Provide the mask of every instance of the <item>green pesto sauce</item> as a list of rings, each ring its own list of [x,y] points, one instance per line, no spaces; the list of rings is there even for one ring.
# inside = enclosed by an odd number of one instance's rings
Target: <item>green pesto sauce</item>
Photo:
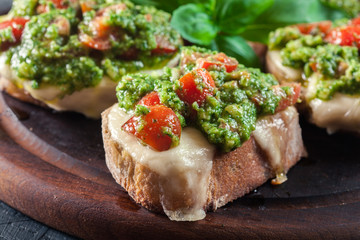
[[[9,14],[13,16],[20,17],[28,16],[32,16],[36,14],[36,8],[38,4],[39,1],[37,0],[13,0],[12,8]]]
[[[321,2],[331,7],[342,10],[348,14],[352,17],[356,17],[360,12],[360,1],[356,0],[321,0]]]
[[[120,36],[114,36],[115,40],[111,40],[111,49],[104,52],[104,58],[102,62],[102,67],[107,75],[113,80],[118,81],[124,74],[144,70],[164,67],[169,60],[173,57],[173,54],[152,54],[152,50],[157,48],[156,36],[165,38],[170,43],[179,48],[182,44],[180,36],[169,24],[171,15],[163,11],[157,10],[156,8],[147,6],[137,6],[127,1],[120,1],[126,4],[126,9],[120,11],[112,10],[108,13],[109,17],[107,24],[117,30]],[[91,35],[90,25],[96,14],[95,10],[85,13],[84,19],[79,25],[79,29],[85,33]],[[111,5],[105,1],[99,1],[98,8],[102,9]],[[131,56],[125,56],[126,60],[121,60],[123,55],[127,55],[128,51],[136,53],[136,60]],[[151,21],[147,21],[146,15],[151,15]]]
[[[82,88],[94,86],[100,82],[103,76],[103,70],[97,65],[95,61],[88,56],[88,49],[83,46],[79,41],[76,34],[72,34],[76,26],[75,10],[69,9],[67,10],[58,10],[32,17],[27,24],[23,33],[21,44],[14,48],[10,49],[8,56],[11,67],[20,79],[27,79],[33,81],[32,88],[38,88],[42,86],[49,85],[58,86],[64,94],[69,94],[75,91],[81,90]],[[63,35],[59,32],[59,28],[55,23],[60,19],[69,23],[71,28],[70,35]]]
[[[226,152],[230,151],[238,147],[249,138],[251,133],[255,128],[255,124],[258,117],[265,115],[274,114],[275,110],[279,103],[280,97],[275,94],[271,87],[279,84],[272,75],[262,73],[256,69],[246,68],[242,65],[238,65],[237,69],[229,74],[223,70],[211,70],[210,73],[215,83],[217,89],[214,95],[207,97],[205,103],[200,106],[195,102],[191,107],[197,112],[196,119],[189,117],[190,112],[189,107],[177,96],[176,91],[180,86],[179,79],[187,72],[183,69],[191,70],[193,65],[192,61],[186,61],[191,65],[186,67],[182,66],[173,69],[167,68],[162,76],[143,74],[132,74],[124,76],[119,83],[116,89],[120,107],[128,111],[132,111],[139,100],[147,94],[153,91],[157,91],[163,104],[173,109],[180,117],[182,128],[186,125],[195,126],[203,132],[210,142],[216,145],[221,149]],[[182,60],[191,56],[200,56],[204,54],[215,54],[215,52],[201,51],[197,48],[192,47],[182,48]],[[256,105],[254,101],[255,97],[259,101]],[[283,90],[285,95],[287,90],[285,86]]]
[[[79,7],[70,7],[64,10],[58,10],[50,1],[44,0],[37,1],[23,0],[16,0],[11,11],[11,15],[22,16],[31,16],[30,20],[26,25],[19,45],[11,48],[6,53],[10,66],[21,80],[17,84],[22,85],[21,79],[32,81],[33,88],[41,88],[49,85],[58,87],[61,91],[61,97],[79,90],[97,85],[105,75],[114,81],[118,82],[123,75],[143,70],[160,69],[177,53],[154,54],[150,52],[157,47],[155,35],[162,35],[177,48],[182,44],[180,36],[170,25],[170,14],[164,12],[151,7],[137,6],[128,1],[114,0],[97,0],[93,10],[81,16]],[[79,41],[79,32],[90,32],[89,23],[96,14],[95,10],[99,10],[117,3],[126,3],[127,9],[122,12],[110,12],[109,24],[123,34],[121,39],[111,40],[111,50],[101,51],[89,48]],[[13,36],[10,28],[0,31],[0,43],[13,41]],[[36,14],[36,7],[40,4],[47,4],[49,12],[40,14]],[[122,55],[129,50],[133,50],[138,54],[130,59]],[[70,31],[64,34],[62,27],[64,22],[70,26]],[[144,19],[146,14],[151,14],[152,19],[150,23]]]
[[[12,31],[11,27],[7,27],[7,28],[0,30],[0,47],[5,43],[13,43],[15,42],[15,38],[12,32]]]
[[[315,31],[310,35],[302,35],[297,28],[289,27],[278,29],[270,34],[270,39],[269,48],[272,50],[281,50],[281,57],[283,65],[294,68],[303,70],[306,77],[308,77],[314,73],[314,67],[319,76],[319,81],[317,81],[315,95],[309,98],[318,98],[324,100],[330,100],[336,92],[352,95],[360,94],[360,70],[359,53],[357,47],[342,46],[325,43],[321,34]],[[306,85],[308,83],[302,82]]]

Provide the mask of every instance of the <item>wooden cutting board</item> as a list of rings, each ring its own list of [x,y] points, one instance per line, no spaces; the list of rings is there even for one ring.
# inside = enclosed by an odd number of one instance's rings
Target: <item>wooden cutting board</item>
[[[302,121],[303,137],[310,157],[304,159],[289,172],[287,182],[277,187],[272,186],[269,182],[259,188],[254,192],[229,204],[213,213],[208,213],[204,220],[196,222],[172,222],[164,215],[152,213],[132,201],[127,194],[112,178],[105,165],[102,143],[100,121],[91,120],[74,113],[58,113],[18,101],[0,92],[0,124],[4,130],[0,132],[0,199],[24,213],[39,221],[58,229],[85,239],[173,239],[177,238],[190,239],[305,239],[360,238],[360,138],[351,135],[339,134],[328,136],[326,132]]]

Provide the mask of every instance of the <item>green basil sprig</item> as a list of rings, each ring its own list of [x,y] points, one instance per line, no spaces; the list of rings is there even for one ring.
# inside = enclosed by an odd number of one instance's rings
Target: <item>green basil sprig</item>
[[[343,11],[326,6],[321,2],[324,0],[214,0],[136,0],[132,0],[138,4],[143,4],[152,5],[169,12],[173,13],[171,24],[182,36],[185,39],[192,43],[215,50],[221,51],[229,55],[237,58],[239,62],[252,67],[259,67],[259,60],[251,47],[247,44],[248,40],[267,44],[269,32],[283,26],[299,23],[304,23],[315,22],[325,20],[334,20],[350,16]]]

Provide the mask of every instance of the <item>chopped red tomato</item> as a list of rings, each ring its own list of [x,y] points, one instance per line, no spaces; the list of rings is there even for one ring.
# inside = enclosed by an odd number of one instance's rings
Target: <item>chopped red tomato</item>
[[[57,9],[64,9],[68,7],[69,6],[68,1],[64,0],[51,0],[51,1],[55,6]]]
[[[177,92],[177,94],[181,100],[185,102],[191,106],[196,101],[198,105],[202,105],[208,95],[213,95],[215,84],[209,72],[205,69],[196,69],[186,74],[179,80],[180,84],[180,88]]]
[[[330,21],[321,21],[323,22],[312,23],[308,23],[295,25],[299,30],[301,33],[306,34],[312,34],[310,33],[316,29],[316,28],[321,32],[325,34],[327,34],[330,30],[332,26],[332,22]]]
[[[317,71],[317,66],[316,62],[313,62],[309,64],[311,69],[315,72]]]
[[[227,72],[231,72],[235,70],[236,69],[238,65],[238,61],[236,59],[229,57],[223,53],[217,53],[219,54],[208,56],[210,57],[204,58],[199,58],[197,61],[197,67],[200,68],[204,68],[208,70],[211,68],[216,67],[225,67],[225,68]]]
[[[177,116],[173,110],[163,105],[149,106],[150,111],[145,115],[139,116],[135,116],[129,119],[122,127],[123,130],[133,135],[154,149],[158,151],[164,151],[169,149],[177,145],[179,141],[181,134],[181,125],[179,120]]]
[[[298,100],[300,96],[301,89],[301,85],[297,83],[293,83],[295,84],[292,84],[288,87],[291,87],[291,91],[289,91],[285,92],[279,85],[273,87],[274,91],[279,95],[283,97],[282,98],[279,103],[275,111],[275,112],[279,112],[285,109],[290,106],[294,105]]]
[[[23,18],[13,18],[13,19],[5,21],[0,23],[0,30],[10,27],[11,27],[13,36],[15,41],[13,42],[2,43],[1,48],[1,50],[5,50],[9,48],[11,46],[15,44],[19,43],[20,40],[26,23],[30,20],[29,19]]]
[[[171,54],[177,51],[177,50],[176,46],[172,45],[169,40],[162,36],[156,36],[156,40],[157,46],[156,48],[152,50],[152,54],[159,55],[167,54]]]
[[[97,16],[90,22],[89,27],[93,34],[93,36],[87,35],[89,34],[81,33],[79,35],[79,39],[82,43],[91,48],[93,48],[99,50],[107,50],[111,48],[110,37],[110,26],[106,24],[105,17],[101,16]]]
[[[326,41],[330,43],[339,45],[344,46],[354,46],[359,48],[360,46],[360,26],[346,26],[342,27],[336,28],[330,31],[325,38],[325,42]]]
[[[111,46],[110,42],[108,38],[93,38],[86,34],[82,33],[79,34],[79,39],[82,43],[91,48],[99,50],[107,50],[111,48]]]
[[[151,22],[152,20],[152,15],[148,13],[149,14],[145,14],[144,16],[146,21]]]
[[[69,1],[65,0],[49,0],[54,4],[55,8],[60,9],[65,9],[69,7],[70,3],[70,2],[74,2],[74,0]],[[49,9],[47,5],[45,4],[41,5],[40,4],[37,8],[37,11],[39,14],[49,12]]]
[[[161,104],[161,103],[158,93],[154,91],[155,92],[152,92],[144,96],[138,103],[140,105],[148,106],[152,106]]]
[[[107,21],[109,17],[109,11],[121,11],[127,8],[125,4],[116,4],[100,10],[97,13],[94,19],[89,23],[89,27],[92,34],[91,35],[81,32],[79,35],[79,40],[88,47],[103,51],[103,50],[107,50],[111,48],[111,43],[109,39],[117,34],[113,34],[113,29],[108,25]]]
[[[93,1],[83,1],[79,3],[81,4],[80,5],[82,13],[88,12],[88,11],[92,10],[96,3]]]
[[[356,26],[360,26],[360,17],[359,17],[352,19],[350,25]]]

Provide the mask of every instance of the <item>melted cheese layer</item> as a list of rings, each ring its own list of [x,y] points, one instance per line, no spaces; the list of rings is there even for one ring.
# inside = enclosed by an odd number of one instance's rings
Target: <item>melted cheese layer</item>
[[[63,97],[58,97],[62,95],[60,88],[53,86],[43,86],[39,89],[35,89],[31,87],[31,81],[24,79],[19,79],[6,62],[6,54],[0,54],[0,72],[3,77],[22,86],[26,92],[27,92],[34,98],[46,104],[50,107],[58,111],[72,111],[79,112],[90,118],[100,118],[101,112],[116,102],[116,97],[115,90],[117,83],[113,81],[108,77],[104,76],[99,84],[93,87],[83,89],[75,92],[70,95],[66,95]],[[167,62],[167,66],[175,66],[179,60],[179,53]],[[162,68],[158,69],[149,69],[140,72],[153,73],[162,73]]]
[[[280,51],[276,50],[272,50],[274,51],[268,51],[267,56],[268,66],[271,73],[272,71],[274,75],[280,78],[284,81],[290,82],[294,82],[300,80],[302,76],[302,71],[297,69],[291,68],[283,65],[282,62]],[[274,64],[272,65],[270,67],[270,64]]]
[[[114,105],[109,115],[109,128],[112,138],[123,146],[126,151],[130,154],[134,161],[137,161],[160,175],[162,179],[166,179],[166,181],[160,181],[161,196],[159,197],[165,213],[171,220],[184,221],[196,221],[204,218],[206,214],[203,208],[205,206],[207,198],[207,187],[209,184],[210,173],[212,168],[212,162],[216,148],[208,142],[201,132],[193,128],[189,127],[184,128],[181,135],[180,144],[176,147],[166,151],[160,152],[155,151],[148,147],[143,145],[133,136],[121,130],[121,126],[131,117],[116,105]],[[180,195],[186,196],[184,200],[184,207],[180,209],[172,209],[172,201],[174,197]]]
[[[326,128],[328,133],[331,134],[339,130],[345,130],[359,132],[360,134],[360,95],[351,96],[345,94],[337,93],[329,100],[325,101],[314,97],[316,94],[316,87],[319,77],[317,74],[312,74],[308,79],[308,85],[305,96],[309,106],[312,112],[311,121],[318,126]]]
[[[268,156],[268,160],[271,167],[274,171],[277,177],[271,182],[274,184],[281,184],[287,180],[284,164],[296,159],[298,154],[297,149],[302,149],[302,141],[300,125],[298,124],[299,120],[298,113],[295,107],[292,106],[274,115],[265,116],[257,120],[256,124],[256,128],[253,132],[253,135],[256,141]],[[301,154],[305,156],[305,153]]]
[[[317,98],[310,101],[309,105],[312,111],[312,121],[318,126],[326,128],[328,133],[331,134],[339,130],[345,130],[354,131],[360,133],[360,96],[354,97],[338,93],[337,92],[332,99],[327,101],[323,101]]]

